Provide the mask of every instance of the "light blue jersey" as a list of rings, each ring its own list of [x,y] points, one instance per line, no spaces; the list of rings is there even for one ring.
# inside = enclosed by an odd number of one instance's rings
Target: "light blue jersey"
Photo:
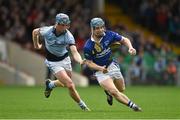
[[[69,30],[65,30],[67,31],[65,33],[58,36],[55,34],[55,30],[54,26],[44,26],[46,27],[41,27],[40,29],[40,33],[43,38],[45,41],[45,46],[48,51],[52,54],[58,56],[56,57],[62,56],[68,52],[67,50],[67,46],[70,45],[75,44],[75,40],[73,36]]]

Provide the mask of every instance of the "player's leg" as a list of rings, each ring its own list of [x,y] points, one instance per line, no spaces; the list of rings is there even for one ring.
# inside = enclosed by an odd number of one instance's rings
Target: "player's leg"
[[[125,88],[125,86],[124,79],[122,78],[118,79],[119,80],[115,79],[114,82],[114,83],[119,92],[122,92],[120,93],[124,92]],[[127,96],[121,96],[126,98],[124,99],[128,99],[128,97]]]
[[[66,87],[68,88],[70,96],[74,99],[83,110],[89,110],[89,109],[83,101],[81,100],[79,95],[75,88],[75,86],[71,79],[71,73],[72,69],[71,64],[70,57],[68,57],[63,60],[58,62],[51,62],[46,60],[45,62],[47,66],[51,69],[56,77],[60,82],[56,81],[57,84],[61,83]],[[49,92],[50,94],[53,88],[53,82],[51,87],[50,83],[51,85],[51,82],[47,81],[46,84],[46,88],[48,87],[49,89],[49,87],[51,88],[47,91],[51,91]],[[55,84],[54,85],[55,87]]]
[[[122,78],[118,79],[116,79],[113,81],[116,87],[119,91],[120,92],[124,92],[125,88],[125,86],[124,79]],[[109,93],[109,92],[105,90],[105,92],[107,96],[107,101],[109,105],[112,105],[113,103],[113,98]]]
[[[45,83],[46,87],[44,93],[45,97],[48,98],[51,94],[51,90],[52,92],[53,88],[58,87],[64,87],[64,85],[61,81],[60,83],[60,80],[53,80],[53,81],[49,79],[46,79]]]
[[[52,92],[53,88],[58,87],[64,87],[64,85],[61,81],[57,79],[57,80],[46,79],[45,83],[46,87],[44,93],[45,97],[48,98],[51,94],[51,90]],[[47,66],[50,73],[54,73],[53,74],[55,77],[55,73],[60,72],[58,71],[64,70],[63,64],[64,64],[63,62],[68,60],[59,61],[57,62],[53,62],[46,60],[45,61],[45,62]],[[50,76],[46,77],[49,78],[50,78]],[[70,67],[71,69],[71,65],[69,65]]]
[[[126,105],[128,104],[128,99],[126,99],[123,97],[121,96],[123,96],[122,93],[119,92],[114,84],[112,79],[110,78],[107,79],[100,82],[100,86],[102,87],[107,91],[120,102]]]
[[[113,62],[108,68],[109,72],[109,74],[111,77],[112,78],[115,80],[113,81],[116,87],[119,91],[119,92],[123,92],[125,90],[125,86],[124,79],[120,70],[120,69],[119,65]],[[109,98],[111,97],[106,97]]]
[[[96,78],[99,83],[99,85],[102,81],[107,79],[111,77],[110,76],[99,71],[95,73],[95,76]],[[114,104],[113,103],[113,98],[111,94],[105,89],[104,90],[104,91],[107,97],[107,103],[110,105]]]
[[[120,92],[124,92],[125,88],[125,86],[124,79],[122,78],[118,78],[120,79],[116,79],[115,78],[114,83],[116,87]]]
[[[125,84],[123,76],[121,72],[120,67],[118,63],[114,62],[114,64],[113,62],[109,68],[109,70],[110,68],[109,73],[112,79],[113,78],[115,80],[113,81],[117,89],[121,92],[123,92],[125,89]]]
[[[65,86],[66,87],[68,88],[69,92],[70,95],[75,102],[77,102],[80,107],[84,110],[88,110],[89,112],[89,109],[86,105],[81,99],[80,96],[77,91],[74,84],[71,79],[69,75],[71,74],[70,71],[66,72],[67,71],[63,70],[61,71],[60,71],[55,74],[58,79],[58,81],[59,79],[61,83],[62,82]]]
[[[55,87],[64,87],[64,85],[60,80],[56,79],[57,80],[53,80],[52,83],[54,82]]]
[[[59,81],[60,80],[65,86],[65,88],[66,86],[69,90],[71,97],[77,102],[81,101],[80,100],[80,97],[75,89],[74,83],[73,83],[71,79],[67,74],[65,70],[61,71],[60,71],[55,74]]]
[[[120,71],[116,71],[118,72],[115,72],[114,76],[115,80],[113,81],[116,87],[119,91],[120,92],[122,92],[120,93],[124,92],[125,88],[125,84],[124,79]],[[127,99],[128,99],[127,96],[122,96],[125,97]]]
[[[112,106],[113,102],[113,99],[112,94],[111,96],[107,90],[104,90],[105,93],[107,97],[107,101],[110,106]]]
[[[119,91],[114,84],[112,79],[110,78],[107,79],[100,82],[101,87],[102,87],[106,90],[114,97],[115,97],[115,98],[118,102],[123,103],[123,104],[128,106],[134,110],[135,111],[141,111],[141,108],[140,108],[130,100],[129,99],[126,95],[120,92]]]

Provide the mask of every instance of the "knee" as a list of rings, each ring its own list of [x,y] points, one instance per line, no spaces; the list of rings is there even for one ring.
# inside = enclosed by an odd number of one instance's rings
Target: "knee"
[[[71,81],[70,81],[66,83],[66,87],[70,90],[73,90],[75,87],[74,83]]]
[[[112,96],[116,97],[118,94],[118,90],[116,89],[113,89],[109,90],[109,92]]]
[[[118,91],[123,92],[125,91],[125,86],[124,86]]]

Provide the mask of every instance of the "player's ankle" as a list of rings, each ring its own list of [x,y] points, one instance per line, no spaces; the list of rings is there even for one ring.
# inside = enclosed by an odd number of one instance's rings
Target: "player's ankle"
[[[49,84],[49,88],[52,89],[56,87],[55,82],[56,81],[51,81]]]

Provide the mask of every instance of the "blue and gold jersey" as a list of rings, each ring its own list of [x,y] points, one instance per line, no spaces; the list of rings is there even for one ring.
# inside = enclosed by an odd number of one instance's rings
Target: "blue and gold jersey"
[[[84,48],[84,53],[85,59],[90,60],[97,64],[97,65],[104,66],[104,65],[108,65],[109,61],[111,60],[111,56],[112,52],[109,46],[112,43],[117,41],[121,41],[122,40],[122,36],[115,32],[111,31],[106,31],[104,36],[101,38],[100,42],[95,42],[93,38],[89,38],[86,42]]]

